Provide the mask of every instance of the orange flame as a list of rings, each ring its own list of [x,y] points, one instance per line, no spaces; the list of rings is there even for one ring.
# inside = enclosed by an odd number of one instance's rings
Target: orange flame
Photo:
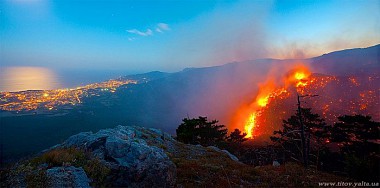
[[[307,67],[301,65],[297,65],[289,75],[284,77],[283,81],[285,85],[280,87],[276,86],[273,81],[267,82],[260,87],[259,91],[254,103],[250,107],[248,119],[245,120],[245,124],[244,129],[247,134],[246,138],[250,138],[253,139],[258,134],[256,130],[259,126],[256,121],[257,117],[260,113],[260,111],[264,109],[270,102],[271,98],[275,98],[286,92],[289,85],[295,86],[297,88],[303,87],[307,85],[307,81],[306,80],[311,74]]]
[[[246,125],[245,126],[245,132],[247,133],[246,138],[252,138],[253,136],[253,131],[255,130],[256,122],[255,123],[256,119],[256,113],[252,113],[247,121]]]
[[[287,78],[285,82],[288,83],[294,84],[295,87],[300,88],[298,87],[303,87],[307,86],[307,80],[306,80],[311,74],[307,67],[300,65],[302,66],[297,66],[294,70],[290,72],[290,74]]]

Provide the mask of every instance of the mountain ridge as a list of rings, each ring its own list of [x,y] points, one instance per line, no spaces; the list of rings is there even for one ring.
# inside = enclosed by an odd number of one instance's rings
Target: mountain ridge
[[[341,74],[346,75],[348,69],[346,68],[347,64],[343,64],[342,66],[332,66],[329,70],[323,69],[318,69],[319,66],[327,66],[327,63],[320,63],[329,59],[334,59],[333,61],[329,61],[328,64],[335,64],[343,60],[349,60],[351,66],[353,57],[345,58],[345,56],[352,56],[352,52],[353,54],[358,55],[362,58],[366,55],[370,57],[377,56],[377,58],[374,62],[375,65],[376,61],[379,65],[380,59],[380,43],[372,46],[360,48],[353,48],[334,51],[330,52],[317,56],[309,58],[299,59],[286,59],[264,58],[260,59],[248,60],[240,62],[231,62],[220,65],[204,67],[191,67],[185,68],[181,71],[169,73],[165,72],[167,76],[172,76],[170,75],[177,74],[192,71],[202,71],[210,69],[223,69],[223,67],[232,67],[247,64],[252,64],[269,63],[267,64],[276,63],[303,62],[313,67],[317,73],[321,72],[325,74]],[[333,69],[338,69],[343,67],[344,71],[330,71]],[[162,72],[160,71],[151,71],[151,72],[139,74],[139,75],[143,75],[147,74],[148,75],[153,72]],[[378,66],[380,67],[380,65],[374,66],[367,70],[370,70]],[[348,67],[351,69],[355,69],[358,65],[352,67]],[[350,74],[354,74],[357,72],[350,72]],[[359,66],[364,64],[362,62]],[[339,57],[333,57],[337,55]],[[357,59],[358,57],[353,58]]]
[[[108,91],[100,91],[99,96],[95,95],[87,98],[81,99],[81,103],[71,107],[63,112],[59,111],[49,111],[49,114],[31,114],[27,116],[1,116],[0,134],[3,146],[3,160],[27,155],[57,143],[61,140],[75,133],[83,131],[95,131],[120,124],[146,126],[159,128],[166,132],[174,134],[176,128],[184,117],[196,117],[200,115],[219,120],[221,124],[227,125],[229,129],[238,128],[230,125],[231,118],[242,105],[250,103],[255,100],[260,83],[266,82],[268,78],[280,79],[282,74],[291,69],[292,61],[281,60],[277,61],[268,60],[258,60],[252,63],[234,63],[216,67],[191,69],[174,73],[152,72],[148,81],[135,84],[122,85],[112,93]],[[370,57],[359,56],[353,59],[365,70],[372,70],[367,73],[353,67],[339,71],[341,65],[324,69],[317,73],[327,75],[335,72],[344,73],[346,79],[350,78],[346,74],[360,74],[363,79],[370,74],[379,75],[375,70],[380,70],[378,56],[375,52],[379,49],[380,45],[377,45],[371,49]],[[357,87],[347,79],[348,87],[342,86],[338,87],[348,91],[352,87]],[[149,75],[140,74],[135,77],[142,80]],[[317,66],[322,64],[315,61],[307,63]],[[373,77],[373,82],[377,82],[377,78]],[[354,96],[360,102],[360,96]],[[331,55],[323,56],[326,60]],[[290,107],[287,111],[293,111]],[[61,130],[58,134],[55,130]],[[11,135],[19,135],[17,138]],[[334,64],[341,64],[340,61]]]

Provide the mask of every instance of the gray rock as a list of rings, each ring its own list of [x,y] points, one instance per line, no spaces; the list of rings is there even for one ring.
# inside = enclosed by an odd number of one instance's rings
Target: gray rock
[[[89,183],[90,181],[86,174],[82,168],[78,168],[71,166],[67,167],[55,167],[47,170],[46,172],[48,180],[48,186],[51,187],[69,187],[84,188],[88,188],[90,187]]]
[[[84,145],[88,140],[92,133],[93,132],[81,132],[81,133],[74,135],[70,137],[62,144],[63,146],[72,147]]]
[[[279,165],[281,164],[277,161],[273,161],[272,166],[277,167],[281,166]]]
[[[226,150],[222,150],[222,152],[226,154],[233,160],[237,162],[239,162],[239,159],[237,157]]]
[[[206,147],[214,150],[218,152],[221,152],[221,149],[217,148],[219,147],[211,146]]]
[[[113,176],[111,178],[115,180],[111,186],[122,187],[128,186],[137,187],[161,187],[174,186],[176,179],[176,167],[166,154],[163,149],[156,147],[175,140],[171,136],[157,129],[137,127],[123,126],[119,125],[113,129],[104,129],[96,133],[88,132],[82,133],[72,136],[63,143],[60,147],[74,147],[81,148],[88,151],[92,151],[93,155],[101,160],[103,164],[111,168]]]
[[[239,162],[239,159],[237,157],[226,150],[222,150],[217,147],[213,146],[209,146],[206,148],[209,148],[221,153],[223,153],[227,155],[228,155],[228,157],[232,159],[234,161]]]

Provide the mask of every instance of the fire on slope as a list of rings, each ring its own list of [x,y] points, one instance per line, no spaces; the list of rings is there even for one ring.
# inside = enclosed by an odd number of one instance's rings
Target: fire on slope
[[[254,139],[258,143],[267,141],[274,131],[281,129],[282,121],[295,113],[297,94],[302,95],[318,95],[318,97],[308,98],[303,98],[302,103],[302,107],[312,108],[313,112],[318,114],[325,119],[327,124],[332,125],[337,121],[337,117],[344,115],[352,115],[359,114],[371,116],[374,121],[380,121],[380,115],[378,107],[380,104],[379,98],[380,90],[379,86],[380,80],[380,73],[372,73],[356,75],[351,75],[335,76],[316,73],[311,74],[308,68],[304,66],[292,66],[288,74],[284,75],[280,75],[280,79],[275,80],[277,74],[270,74],[270,79],[259,86],[259,89],[254,99],[248,100],[253,102],[240,106],[230,121],[233,128],[238,128],[247,133],[247,137]]]
[[[280,80],[281,84],[279,85],[273,80],[275,79],[270,79],[259,87],[258,93],[254,101],[249,105],[245,106],[238,110],[237,118],[235,123],[239,125],[244,125],[244,130],[247,134],[247,138],[253,139],[260,134],[257,130],[260,125],[257,122],[257,118],[269,103],[275,98],[282,98],[287,97],[289,92],[288,89],[291,86],[297,88],[297,92],[302,93],[302,88],[308,85],[308,81],[306,79],[312,74],[307,67],[303,65],[296,65],[291,71]]]

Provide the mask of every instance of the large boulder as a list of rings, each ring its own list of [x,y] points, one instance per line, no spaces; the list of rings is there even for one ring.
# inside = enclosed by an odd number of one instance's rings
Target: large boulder
[[[112,172],[112,186],[150,187],[167,187],[174,186],[176,181],[176,167],[166,154],[163,149],[158,146],[164,146],[166,142],[174,141],[171,136],[156,129],[148,129],[140,127],[122,126],[120,125],[115,128],[102,130],[96,133],[88,132],[80,133],[69,138],[62,144],[55,147],[69,148],[73,147],[82,149],[86,151],[91,151],[94,157],[100,159],[102,163],[110,168]]]

